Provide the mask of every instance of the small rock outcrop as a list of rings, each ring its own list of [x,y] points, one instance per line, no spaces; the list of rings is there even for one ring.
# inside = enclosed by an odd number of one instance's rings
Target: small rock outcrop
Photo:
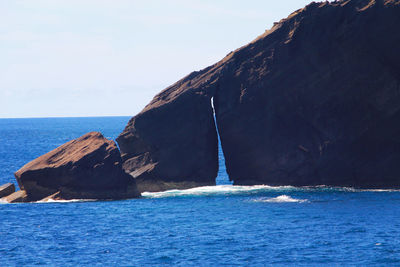
[[[119,151],[115,143],[105,138],[98,132],[91,132],[81,137],[71,141],[36,159],[28,163],[15,173],[16,178],[20,188],[27,193],[26,201],[35,201],[40,200],[56,193],[58,199],[121,199],[139,197],[140,193],[138,192],[134,179],[123,171],[121,159]]]
[[[9,183],[5,184],[1,186],[0,187],[0,198],[6,197],[7,196],[15,192],[15,185],[12,183]]]
[[[28,202],[30,201],[26,192],[27,191],[21,190],[19,190],[1,199],[9,203],[17,203]]]

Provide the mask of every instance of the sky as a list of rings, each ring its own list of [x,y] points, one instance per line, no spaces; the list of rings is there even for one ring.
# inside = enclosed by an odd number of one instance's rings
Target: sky
[[[286,17],[292,12],[311,2],[307,0],[146,0],[139,1],[131,0],[0,0],[0,118],[110,116],[133,116],[143,109],[157,93],[193,71],[202,69],[217,62],[230,52],[246,44],[271,27],[274,22]]]

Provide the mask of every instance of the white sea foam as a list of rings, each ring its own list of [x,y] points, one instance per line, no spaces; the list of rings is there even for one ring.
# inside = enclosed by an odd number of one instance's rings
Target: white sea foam
[[[359,192],[400,192],[400,189],[356,189],[348,187],[332,187],[323,185],[317,186],[293,187],[295,186],[271,186],[265,185],[245,186],[223,185],[219,185],[215,186],[207,186],[181,190],[171,190],[160,192],[142,192],[142,198],[160,198],[179,197],[202,196],[234,195],[249,194],[255,194],[265,192],[280,192],[284,193],[300,191],[332,191]],[[286,195],[281,195],[274,198],[260,198],[252,201],[257,202],[277,203],[294,202],[300,203],[309,201],[306,199],[296,199]],[[60,200],[48,199],[48,200],[33,202],[36,203],[62,203],[85,202],[99,201],[95,199],[82,199]],[[0,204],[9,204],[9,203],[1,199],[0,200]]]
[[[46,199],[48,200],[43,200],[35,202],[36,203],[64,203],[81,202],[89,202],[98,201],[95,199],[76,199],[66,200],[62,200]]]
[[[400,189],[361,189],[358,191],[365,192],[400,192]]]
[[[372,189],[363,189],[351,187],[341,187],[322,185],[318,185],[320,186],[308,186],[300,187],[298,188],[313,190],[325,190],[332,191],[351,192],[400,192],[400,189],[378,189],[380,188]]]
[[[29,202],[32,203],[65,203],[82,202],[90,202],[97,201],[97,199],[78,199],[64,200],[60,200],[48,199],[46,200],[42,200],[34,202]],[[0,200],[0,204],[19,204],[17,203],[10,203],[1,199]]]
[[[249,194],[261,192],[274,191],[294,190],[296,187],[288,186],[278,186],[276,187],[264,185],[248,186],[219,185],[215,186],[210,186],[198,187],[189,189],[181,190],[170,190],[162,192],[143,192],[142,196],[146,198],[162,198],[166,197],[189,196],[198,196],[221,195]]]
[[[257,199],[253,201],[255,202],[259,202],[276,203],[301,203],[308,202],[308,200],[306,199],[296,199],[291,197],[287,195],[280,195],[280,196],[273,198],[267,198]]]

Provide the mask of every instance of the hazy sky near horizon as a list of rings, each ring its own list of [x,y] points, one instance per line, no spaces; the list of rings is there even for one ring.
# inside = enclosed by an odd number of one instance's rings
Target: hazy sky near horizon
[[[145,1],[105,0],[22,0],[10,1],[0,0],[0,118],[32,117],[85,116],[102,116],[135,115],[160,91],[191,72],[204,68],[218,61],[231,51],[246,44],[271,27],[274,21],[278,21],[312,1],[306,0],[282,0],[278,1],[264,0],[149,0]]]

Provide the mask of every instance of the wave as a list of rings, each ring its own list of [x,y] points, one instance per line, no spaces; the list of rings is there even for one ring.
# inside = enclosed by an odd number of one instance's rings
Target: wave
[[[323,191],[331,191],[350,192],[400,192],[400,189],[371,189],[365,188],[365,189],[349,187],[337,187],[321,185],[322,186],[316,186],[302,187],[316,190],[319,189]]]
[[[269,186],[265,185],[245,186],[223,185],[218,185],[216,186],[207,186],[181,190],[171,190],[160,192],[143,192],[142,195],[145,198],[163,198],[167,197],[190,196],[202,196],[225,195],[249,194],[272,191],[291,191],[296,189],[296,187],[290,186]]]
[[[45,200],[42,200],[34,202],[35,203],[64,203],[81,202],[90,202],[97,201],[97,199],[76,199],[64,200],[60,200],[49,199]]]
[[[306,199],[296,199],[291,197],[287,195],[280,195],[280,196],[273,198],[269,198],[265,199],[265,198],[253,200],[253,202],[258,202],[275,203],[301,203],[310,202]]]
[[[159,198],[184,197],[209,196],[252,195],[261,193],[276,192],[288,193],[293,192],[347,192],[351,193],[364,192],[400,192],[400,189],[357,189],[349,187],[335,187],[322,185],[318,186],[306,186],[302,187],[288,186],[274,186],[262,185],[246,186],[224,185],[217,185],[215,186],[207,186],[181,190],[177,189],[160,192],[143,192],[142,197],[146,199]],[[277,203],[282,202],[308,202],[308,199],[295,199],[285,194],[284,194],[274,198],[264,198],[253,200],[256,202],[273,202]],[[96,199],[82,199],[60,200],[49,199],[38,201],[32,203],[62,203],[85,202],[99,201]],[[0,199],[0,204],[10,204],[6,201]]]
[[[27,203],[66,203],[83,202],[90,202],[99,201],[96,199],[78,199],[64,200],[60,200],[48,199],[46,200],[42,200],[31,202],[24,202]],[[24,204],[22,203],[10,203],[1,199],[0,200],[0,204]]]
[[[280,192],[284,193],[297,192],[347,192],[351,193],[366,192],[400,192],[400,189],[357,189],[349,187],[335,187],[322,185],[318,186],[306,186],[302,187],[288,186],[274,186],[262,185],[246,186],[224,185],[218,185],[214,186],[208,186],[179,190],[178,189],[159,192],[142,192],[142,198],[157,198],[180,197],[212,196],[227,195],[245,195],[262,193],[267,192]],[[283,201],[290,202],[292,199],[286,199],[287,195],[281,195],[276,200],[272,199],[266,202],[276,202]]]
[[[361,189],[359,190],[356,191],[365,192],[400,192],[400,189]]]

